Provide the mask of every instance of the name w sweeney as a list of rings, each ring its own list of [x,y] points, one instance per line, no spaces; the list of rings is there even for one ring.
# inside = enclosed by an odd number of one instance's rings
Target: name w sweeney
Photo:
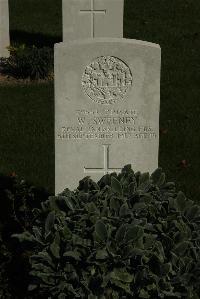
[[[79,117],[77,118],[79,125],[83,125],[87,121],[89,125],[109,125],[113,124],[115,125],[126,124],[130,124],[134,125],[136,121],[137,120],[133,117],[126,116],[122,117],[110,117],[107,116],[103,117],[95,117],[91,119],[87,120],[89,119],[85,117]]]

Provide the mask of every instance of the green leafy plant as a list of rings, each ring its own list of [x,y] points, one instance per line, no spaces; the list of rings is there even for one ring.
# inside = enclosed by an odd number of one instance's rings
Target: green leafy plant
[[[10,261],[11,255],[3,243],[1,237],[0,238],[0,263],[1,267],[0,276],[0,298],[8,298],[8,299],[12,298],[11,293],[9,286],[9,281],[7,273],[7,266]]]
[[[177,298],[198,299],[200,292],[200,207],[190,200],[186,198],[182,192],[177,192],[174,183],[166,182],[164,173],[158,168],[150,177],[148,173],[134,173],[130,166],[126,165],[120,174],[105,175],[97,184],[88,177],[84,178],[74,192],[67,189],[62,193],[43,202],[41,209],[31,231],[25,231],[21,234],[15,234],[13,237],[25,242],[32,244],[32,254],[30,258],[30,283],[28,289],[32,297],[37,296],[44,298],[82,298],[97,299],[146,298]]]
[[[36,46],[29,47],[25,45],[15,46],[9,48],[10,53],[10,57],[5,59],[1,59],[1,64],[2,72],[8,75],[10,75],[18,79],[34,79],[38,80],[41,79],[45,79],[51,76],[53,72],[53,49],[45,47],[41,48],[34,47]]]
[[[24,243],[22,248],[11,236],[15,233],[22,233],[25,231],[32,231],[32,227],[36,217],[42,201],[47,199],[49,195],[43,189],[35,188],[23,180],[20,179],[15,175],[8,176],[0,175],[0,266],[1,264],[0,273],[0,298],[4,299],[15,298],[24,298],[27,291],[28,280],[27,280],[30,269],[29,260],[29,254],[32,254],[30,246],[26,246]]]

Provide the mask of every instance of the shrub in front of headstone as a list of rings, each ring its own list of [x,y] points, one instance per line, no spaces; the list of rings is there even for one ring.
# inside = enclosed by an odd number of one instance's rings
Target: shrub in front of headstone
[[[32,298],[40,296],[40,298],[79,298],[100,299],[145,298],[188,298],[199,299],[200,289],[200,207],[190,200],[186,198],[182,192],[176,192],[174,183],[166,182],[164,174],[160,168],[150,176],[146,173],[134,173],[131,167],[126,165],[120,174],[105,175],[97,184],[87,177],[80,181],[78,189],[73,192],[67,189],[63,193],[44,202],[39,216],[32,229],[32,233],[26,232],[15,236],[21,241],[31,242],[33,253],[30,258],[31,269],[29,291]]]
[[[23,45],[20,46],[12,47],[9,48],[10,53],[10,57],[1,60],[1,69],[3,73],[14,77],[18,79],[29,79],[34,80],[45,79],[53,75],[53,50],[47,47],[39,48],[34,46],[30,47]]]

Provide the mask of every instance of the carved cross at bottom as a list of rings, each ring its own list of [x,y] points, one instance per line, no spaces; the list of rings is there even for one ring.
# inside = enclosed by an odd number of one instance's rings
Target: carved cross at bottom
[[[109,173],[116,172],[120,172],[122,168],[110,168],[109,165],[109,149],[110,145],[109,144],[105,144],[103,145],[102,145],[104,149],[104,167],[102,168],[88,168],[84,167],[84,173],[103,173],[105,175]]]

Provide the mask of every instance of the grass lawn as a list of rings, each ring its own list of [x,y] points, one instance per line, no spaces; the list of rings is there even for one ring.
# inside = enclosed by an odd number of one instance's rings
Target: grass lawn
[[[0,122],[1,126],[0,135],[0,154],[1,158],[0,173],[10,173],[14,172],[37,185],[44,186],[52,193],[54,189],[54,146],[53,142],[54,138],[54,108],[53,83],[44,84],[33,84],[21,85],[21,84],[1,86],[0,89],[1,99],[0,104],[1,118]]]
[[[200,42],[200,2],[196,0],[125,0],[125,12],[124,33],[125,37],[160,43],[162,51],[161,103],[160,126],[161,130],[159,163],[166,173],[169,180],[175,180],[179,188],[196,201],[200,200],[200,157],[199,153],[200,145],[200,106],[199,102],[200,90],[199,78],[200,70],[200,58],[199,54]],[[53,102],[54,95],[53,90],[53,83],[45,84],[22,85],[18,84],[0,85],[0,141],[0,172],[9,173],[13,171],[36,184],[42,185],[52,192],[54,188],[54,143],[53,123],[54,119]],[[12,43],[21,43],[52,46],[54,43],[62,40],[62,33],[61,0],[10,0],[10,15],[11,37]]]

